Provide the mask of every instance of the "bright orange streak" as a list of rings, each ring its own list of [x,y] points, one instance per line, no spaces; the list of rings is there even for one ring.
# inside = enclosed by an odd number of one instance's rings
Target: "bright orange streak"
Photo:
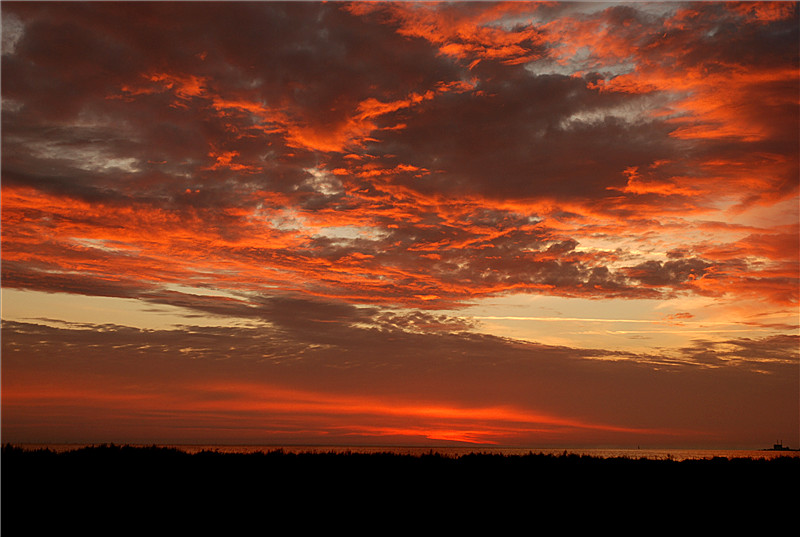
[[[414,107],[433,99],[439,94],[447,92],[462,92],[470,90],[472,86],[462,82],[445,83],[441,82],[434,90],[429,90],[422,94],[413,92],[405,98],[387,102],[380,101],[374,98],[369,98],[360,102],[351,116],[336,125],[316,125],[312,123],[290,119],[284,119],[288,145],[295,147],[300,147],[322,152],[341,152],[362,147],[365,142],[374,141],[373,133],[381,129],[377,121],[381,117],[403,109]],[[403,125],[395,125],[390,129],[402,129]]]
[[[541,425],[620,432],[630,432],[642,430],[601,424],[595,424],[533,412],[506,406],[471,407],[431,404],[415,404],[364,397],[344,396],[288,389],[252,383],[217,383],[195,385],[190,387],[206,394],[227,395],[227,397],[214,397],[203,406],[209,409],[261,410],[321,413],[336,415],[359,415],[388,416],[421,419],[441,419],[455,421],[536,424]]]
[[[283,388],[267,385],[237,382],[203,382],[196,384],[172,384],[166,390],[145,392],[130,388],[100,387],[88,385],[84,381],[71,387],[68,380],[36,386],[40,380],[26,379],[16,375],[14,383],[3,382],[2,404],[11,415],[17,409],[37,407],[45,409],[54,406],[64,408],[116,408],[120,414],[146,414],[158,411],[184,415],[182,422],[188,427],[199,425],[213,416],[239,416],[253,419],[260,415],[268,421],[270,416],[281,415],[307,424],[313,429],[332,429],[352,436],[396,435],[481,443],[495,443],[497,438],[513,439],[521,435],[539,431],[566,430],[590,430],[614,433],[666,433],[661,431],[606,425],[538,413],[507,406],[468,407],[453,405],[406,403],[401,400],[358,396],[348,396]],[[388,424],[375,426],[376,421]]]

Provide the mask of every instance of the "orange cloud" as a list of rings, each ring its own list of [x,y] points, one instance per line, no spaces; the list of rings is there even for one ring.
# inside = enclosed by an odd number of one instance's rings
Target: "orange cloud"
[[[421,8],[412,4],[397,3],[383,4],[353,3],[345,7],[351,13],[363,16],[376,12],[387,14],[399,26],[398,31],[401,35],[424,38],[437,46],[441,54],[469,62],[470,69],[483,59],[500,61],[509,65],[525,63],[541,55],[539,47],[544,40],[539,30],[531,24],[506,28],[496,24],[508,16],[524,15],[536,10],[536,4],[511,2],[498,2],[486,4],[476,4],[473,9],[453,9],[445,4],[432,4]]]

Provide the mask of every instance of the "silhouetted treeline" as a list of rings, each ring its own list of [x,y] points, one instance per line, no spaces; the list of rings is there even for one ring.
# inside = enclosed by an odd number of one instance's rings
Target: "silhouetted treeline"
[[[574,509],[577,515],[608,513],[610,509],[665,509],[673,514],[705,513],[710,509],[729,509],[740,504],[739,517],[750,513],[764,518],[762,530],[797,509],[800,457],[687,460],[683,461],[623,458],[601,458],[566,453],[514,455],[476,453],[454,457],[431,452],[420,456],[391,453],[294,453],[281,450],[251,453],[227,453],[204,451],[192,454],[174,448],[107,445],[57,452],[45,449],[29,450],[7,445],[2,448],[2,530],[20,523],[77,525],[84,530],[100,513],[135,524],[156,518],[180,526],[219,516],[230,517],[231,525],[254,516],[275,520],[289,518],[298,524],[333,523],[341,517],[369,513],[397,517],[397,524],[422,516],[480,517],[497,511],[511,517],[528,511],[540,515]]]

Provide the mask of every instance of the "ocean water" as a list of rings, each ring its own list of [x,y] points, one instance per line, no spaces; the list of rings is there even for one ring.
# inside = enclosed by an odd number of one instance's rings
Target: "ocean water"
[[[541,454],[560,455],[565,454],[583,455],[601,458],[619,458],[663,460],[697,460],[718,457],[731,459],[738,458],[765,459],[779,457],[800,457],[800,451],[782,451],[723,449],[685,449],[663,448],[659,449],[581,448],[561,448],[462,446],[445,446],[439,447],[423,446],[332,446],[290,445],[233,445],[211,444],[158,444],[159,447],[174,448],[191,454],[203,451],[213,451],[221,453],[249,453],[268,452],[281,450],[287,453],[389,453],[418,456],[432,453],[447,457],[456,457],[472,454],[524,455],[531,454]],[[48,449],[58,452],[68,451],[99,444],[19,444],[23,449]],[[139,447],[150,447],[154,444],[124,444]]]

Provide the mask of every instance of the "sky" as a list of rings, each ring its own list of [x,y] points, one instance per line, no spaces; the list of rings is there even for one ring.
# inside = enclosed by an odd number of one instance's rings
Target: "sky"
[[[252,2],[2,2],[2,442],[79,442],[568,447],[764,448],[779,442],[800,448],[799,253],[800,48],[798,3]]]

